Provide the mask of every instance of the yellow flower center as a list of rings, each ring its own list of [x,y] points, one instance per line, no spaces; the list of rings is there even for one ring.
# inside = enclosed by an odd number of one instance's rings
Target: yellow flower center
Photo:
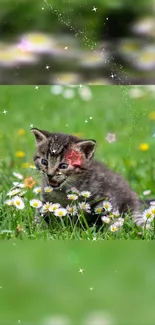
[[[36,202],[32,205],[34,205],[34,207],[38,207],[38,203]]]

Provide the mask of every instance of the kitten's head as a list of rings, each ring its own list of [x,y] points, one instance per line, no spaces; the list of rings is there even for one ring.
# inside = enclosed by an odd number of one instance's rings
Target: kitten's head
[[[34,161],[37,168],[44,173],[47,177],[48,183],[55,189],[59,189],[65,184],[73,186],[76,175],[80,174],[85,169],[86,169],[92,158],[94,154],[96,144],[96,140],[83,140],[71,135],[62,134],[58,133],[52,133],[34,128],[31,129],[35,137],[36,143],[36,153],[34,157]]]

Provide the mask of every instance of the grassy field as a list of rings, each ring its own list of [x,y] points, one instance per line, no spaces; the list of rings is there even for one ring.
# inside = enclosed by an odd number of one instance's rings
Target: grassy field
[[[38,241],[33,243],[29,241],[20,242],[8,241],[7,243],[2,242],[0,248],[1,259],[0,276],[0,324],[6,325],[10,324],[39,325],[120,325],[150,325],[154,324],[154,306],[155,294],[154,287],[155,283],[154,270],[155,265],[154,252],[154,247],[152,243],[144,242],[133,242],[125,241],[121,242],[107,241],[101,244],[101,242],[75,241],[65,241],[63,245],[61,241],[48,242]],[[94,312],[97,314],[96,321],[92,320]],[[87,316],[91,317],[91,321],[85,322]],[[56,316],[63,319],[56,322]],[[64,318],[70,319],[66,323]]]
[[[124,225],[114,233],[106,226],[97,232],[95,227],[83,229],[82,228],[66,226],[67,217],[63,217],[63,225],[58,218],[51,217],[52,226],[48,228],[43,220],[39,226],[34,221],[34,208],[30,207],[29,200],[37,196],[33,194],[33,189],[26,188],[27,192],[24,196],[26,209],[19,210],[3,203],[8,199],[7,193],[13,187],[12,182],[20,180],[13,176],[13,172],[21,173],[25,178],[32,177],[35,182],[35,186],[39,185],[40,178],[37,171],[31,168],[35,146],[33,135],[30,131],[30,125],[42,129],[52,131],[76,134],[84,138],[93,138],[97,140],[96,158],[104,162],[112,169],[122,174],[139,195],[141,199],[145,199],[144,191],[151,190],[151,194],[147,198],[155,197],[154,183],[155,179],[155,153],[154,149],[155,117],[154,103],[155,99],[155,88],[151,87],[109,86],[73,87],[53,88],[49,86],[41,86],[37,89],[33,86],[0,86],[0,189],[0,238],[22,238],[69,239],[126,239],[154,239],[153,225],[150,229],[142,231],[134,225],[130,218],[126,218]],[[108,133],[114,133],[116,137],[116,142],[109,143],[106,139]],[[57,96],[55,92],[61,91]]]

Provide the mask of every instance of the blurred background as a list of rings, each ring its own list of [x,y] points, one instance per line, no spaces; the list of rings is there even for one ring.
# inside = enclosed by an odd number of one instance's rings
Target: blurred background
[[[121,242],[115,241],[98,242],[78,241],[63,241],[63,246],[61,241],[46,242],[40,241],[22,241],[9,240],[11,241],[1,243],[0,252],[1,256],[0,279],[0,325],[13,325],[17,324],[32,325],[123,325],[150,325],[154,324],[154,308],[155,294],[154,287],[155,283],[154,270],[155,266],[154,251],[154,246],[150,243],[125,241]]]
[[[155,80],[155,0],[106,0],[40,0],[36,1],[30,0],[0,0],[0,84],[82,84],[86,83],[93,84],[153,84]]]

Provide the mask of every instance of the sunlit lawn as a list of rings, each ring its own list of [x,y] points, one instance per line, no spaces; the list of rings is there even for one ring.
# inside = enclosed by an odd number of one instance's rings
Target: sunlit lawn
[[[33,164],[33,157],[35,146],[33,135],[30,131],[30,125],[41,129],[58,132],[76,134],[84,138],[93,138],[97,140],[97,147],[96,158],[104,162],[112,169],[122,174],[129,181],[131,185],[143,200],[144,198],[143,191],[147,190],[151,190],[150,199],[155,196],[154,182],[155,178],[155,153],[154,149],[155,117],[154,107],[155,95],[153,88],[141,87],[143,94],[138,98],[132,98],[130,94],[132,87],[118,86],[97,86],[90,87],[91,94],[82,87],[64,87],[63,94],[55,95],[51,92],[51,86],[41,86],[37,89],[33,86],[0,86],[0,93],[0,175],[1,179],[0,186],[1,195],[0,216],[1,238],[18,236],[21,238],[29,237],[34,238],[85,238],[90,239],[97,238],[153,238],[153,229],[149,230],[142,234],[140,230],[136,228],[132,222],[128,219],[122,229],[115,233],[106,230],[106,235],[103,229],[97,233],[95,228],[91,229],[82,229],[77,227],[74,230],[66,227],[62,229],[62,224],[57,220],[52,219],[52,227],[47,227],[44,221],[37,227],[34,222],[34,209],[29,206],[29,200],[34,197],[33,188],[28,190],[25,196],[27,205],[25,209],[20,211],[4,204],[7,193],[12,187],[12,181],[19,181],[12,175],[13,171],[22,173],[25,179],[32,176],[36,183],[35,186],[39,185],[40,179],[38,172],[30,168],[25,168],[29,164]],[[114,133],[116,136],[116,141],[110,144],[106,139],[107,133]],[[140,144],[147,144],[147,146],[142,146],[142,149],[149,149],[144,151],[139,149]],[[20,226],[24,230],[18,233],[17,226]],[[80,95],[80,91],[84,92],[83,98]]]

